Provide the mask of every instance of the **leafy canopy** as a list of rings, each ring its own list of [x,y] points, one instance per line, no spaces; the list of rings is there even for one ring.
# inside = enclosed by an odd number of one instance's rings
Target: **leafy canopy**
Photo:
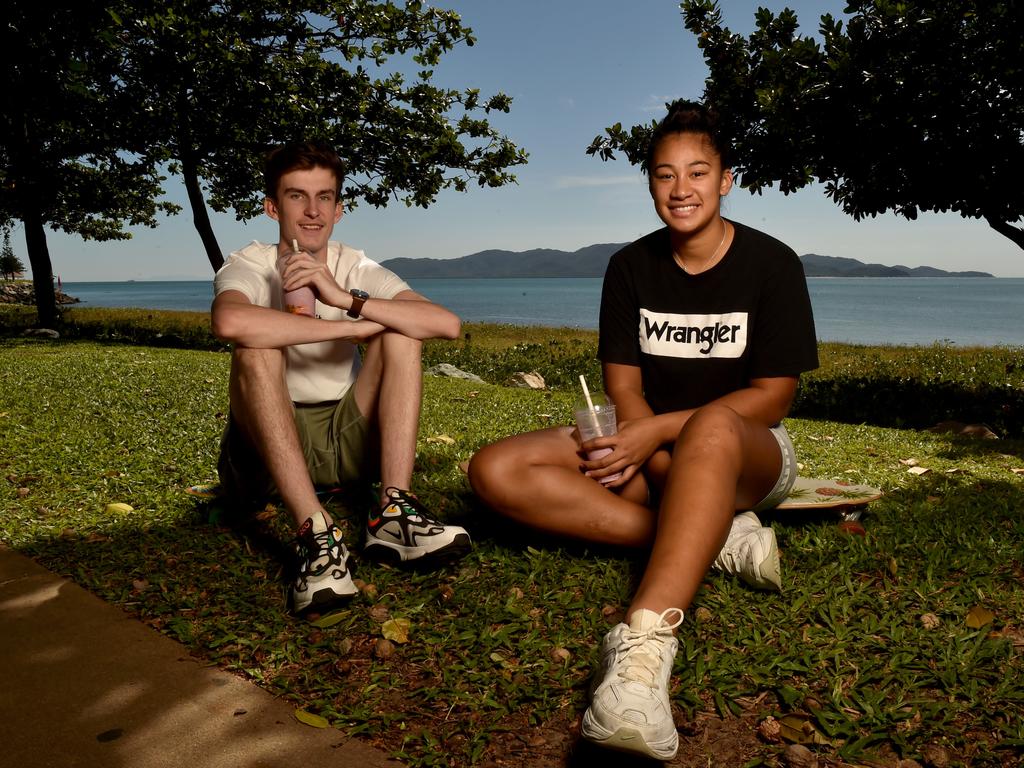
[[[756,193],[775,185],[786,194],[817,180],[842,210],[857,219],[890,211],[915,220],[919,211],[956,212],[965,217],[985,218],[995,229],[1024,247],[1024,231],[1014,225],[1024,214],[1024,187],[1019,182],[1024,166],[1024,70],[1019,31],[1024,21],[1024,3],[971,0],[850,0],[846,25],[827,14],[820,18],[819,39],[798,35],[798,16],[788,8],[776,15],[761,7],[756,13],[756,30],[747,39],[725,28],[717,1],[689,0],[681,4],[686,28],[696,36],[710,73],[705,85],[704,100],[718,108],[732,129],[740,185]],[[619,123],[594,140],[587,152],[609,159],[620,149],[635,163],[642,157],[652,126],[640,125],[625,131]]]
[[[473,45],[476,41],[455,12],[429,7],[416,0],[401,5],[367,0],[325,0],[297,3],[274,0],[195,1],[191,0],[135,2],[122,19],[128,66],[122,77],[139,100],[140,116],[145,118],[152,156],[175,173],[196,173],[204,182],[210,206],[219,212],[233,209],[240,220],[262,214],[262,158],[269,146],[296,139],[323,139],[335,144],[350,170],[343,192],[350,209],[361,200],[380,207],[395,199],[426,208],[443,188],[467,189],[469,182],[495,187],[515,180],[508,167],[526,162],[526,155],[487,122],[489,112],[507,112],[512,99],[500,93],[484,99],[478,91],[443,88],[433,84],[434,67],[459,44]]]
[[[4,107],[0,112],[0,224],[31,220],[93,240],[126,239],[125,225],[155,225],[157,211],[175,212],[177,206],[156,200],[161,192],[159,173],[140,156],[138,142],[129,118],[133,108],[116,76],[124,63],[116,42],[116,26],[101,2],[57,2],[44,5],[26,0],[13,0],[5,4],[4,22],[0,26],[0,44],[4,53]]]

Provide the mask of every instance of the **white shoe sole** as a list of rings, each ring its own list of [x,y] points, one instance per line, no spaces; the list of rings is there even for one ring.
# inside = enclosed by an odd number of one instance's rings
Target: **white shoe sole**
[[[433,562],[454,560],[468,553],[472,547],[469,535],[464,532],[455,535],[451,541],[439,547],[434,543],[418,546],[404,546],[397,543],[391,543],[367,534],[364,545],[364,555],[379,562],[399,563],[404,562]]]
[[[639,730],[633,727],[623,726],[611,731],[597,723],[589,708],[584,715],[581,727],[581,735],[588,740],[603,747],[619,751],[642,755],[664,761],[673,759],[678,749],[678,733],[674,730],[671,736],[657,741],[648,741]]]

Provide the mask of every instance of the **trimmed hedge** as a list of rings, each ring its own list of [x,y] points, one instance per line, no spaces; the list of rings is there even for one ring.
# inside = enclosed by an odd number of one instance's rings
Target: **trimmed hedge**
[[[885,347],[824,343],[819,346],[821,368],[804,376],[793,409],[793,416],[892,427],[924,429],[945,421],[984,424],[1001,436],[1024,437],[1024,347],[992,347],[960,348],[946,343],[922,347]],[[424,367],[446,362],[495,384],[504,384],[516,371],[538,371],[551,389],[576,389],[581,372],[595,391],[601,387],[601,371],[596,356],[596,332],[474,324],[465,326],[465,338],[454,342],[432,340],[424,343]],[[64,310],[59,330],[63,338],[207,350],[226,350],[230,348],[210,334],[208,313],[126,309],[76,308]],[[31,307],[0,306],[0,333],[10,336],[20,335],[34,323],[35,313]]]

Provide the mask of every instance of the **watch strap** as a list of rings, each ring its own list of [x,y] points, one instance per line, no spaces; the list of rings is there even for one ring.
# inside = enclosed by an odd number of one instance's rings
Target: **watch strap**
[[[368,297],[366,292],[356,289],[350,291],[352,298],[352,306],[346,311],[347,316],[356,319],[360,318],[360,313],[364,304]]]

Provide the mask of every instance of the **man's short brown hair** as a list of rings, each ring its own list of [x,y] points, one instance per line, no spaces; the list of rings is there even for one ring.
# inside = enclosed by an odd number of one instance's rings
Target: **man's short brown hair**
[[[337,187],[335,191],[339,200],[345,173],[344,163],[332,146],[325,142],[317,141],[305,141],[278,146],[269,152],[266,157],[264,173],[265,193],[268,198],[276,200],[277,190],[281,177],[287,173],[297,170],[310,170],[317,167],[327,168],[334,173]]]

